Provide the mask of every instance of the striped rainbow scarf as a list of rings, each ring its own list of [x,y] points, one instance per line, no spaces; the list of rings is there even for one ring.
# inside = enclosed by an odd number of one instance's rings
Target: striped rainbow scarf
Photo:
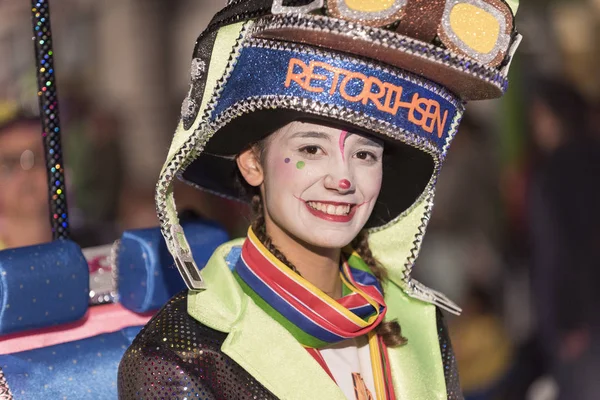
[[[335,300],[293,271],[278,259],[263,245],[250,228],[239,259],[235,267],[234,274],[245,293],[252,298],[257,305],[284,327],[300,342],[328,373],[332,375],[317,349],[345,340],[363,335],[368,335],[378,400],[387,400],[394,399],[386,348],[382,341],[373,331],[384,318],[386,310],[382,289],[378,281],[361,257],[354,251],[344,252],[340,273],[343,289],[343,297]]]

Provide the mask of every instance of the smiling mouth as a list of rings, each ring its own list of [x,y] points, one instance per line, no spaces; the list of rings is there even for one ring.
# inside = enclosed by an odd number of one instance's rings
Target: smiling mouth
[[[357,209],[364,203],[358,204],[338,202],[316,201],[309,200],[309,202],[299,198],[297,198],[305,204],[308,211],[313,215],[321,219],[333,222],[348,222],[352,220]]]
[[[333,215],[344,216],[350,213],[351,209],[354,205],[353,204],[343,203],[320,202],[314,201],[306,201],[307,206],[314,210],[319,211],[325,213],[329,215]]]

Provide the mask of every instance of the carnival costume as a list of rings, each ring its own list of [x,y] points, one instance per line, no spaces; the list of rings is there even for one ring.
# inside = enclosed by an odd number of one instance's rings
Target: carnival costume
[[[242,399],[346,399],[319,349],[353,338],[368,337],[376,399],[462,399],[453,355],[439,307],[458,314],[461,310],[447,298],[410,278],[432,208],[436,180],[463,113],[465,101],[500,97],[506,89],[509,64],[521,38],[512,24],[518,4],[501,0],[317,0],[311,1],[235,0],[215,16],[196,44],[191,70],[191,86],[183,104],[181,119],[157,186],[157,210],[166,242],[189,289],[172,299],[140,333],[120,363],[119,390],[121,399],[164,398]],[[344,290],[342,299],[333,300],[279,261],[250,230],[247,238],[220,246],[202,272],[198,270],[176,215],[172,181],[177,177],[221,197],[241,199],[235,184],[236,156],[248,146],[289,123],[297,120],[326,123],[375,136],[385,142],[382,189],[367,225],[370,249],[389,277],[380,284],[353,248],[344,249],[340,272]],[[398,320],[408,344],[387,349],[373,330],[382,321]]]

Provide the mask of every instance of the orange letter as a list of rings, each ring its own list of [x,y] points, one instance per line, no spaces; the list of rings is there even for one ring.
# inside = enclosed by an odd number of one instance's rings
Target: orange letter
[[[348,72],[340,68],[334,67],[332,65],[322,62],[315,61],[314,63],[314,67],[320,67],[330,72],[334,72],[333,80],[331,86],[329,90],[329,95],[333,95],[335,92],[339,81],[339,77],[341,73],[345,73]]]
[[[326,69],[322,65],[317,65],[317,62],[311,61],[309,64],[309,70],[307,74],[305,90],[318,93],[323,92],[324,89],[321,87],[311,87],[311,80],[327,81],[327,77],[323,75],[315,74],[314,71],[315,67],[320,67]],[[318,63],[319,64],[323,63]]]
[[[442,138],[444,131],[444,126],[445,126],[448,114],[448,110],[445,110],[444,113],[443,120],[441,117],[441,107],[438,102],[438,106],[435,115],[435,120],[437,121],[438,135],[439,138]]]
[[[421,108],[422,105],[427,105],[428,100],[423,98],[419,98],[418,93],[414,93],[412,100],[412,106],[408,116],[409,121],[416,125],[420,126],[427,131],[430,132],[425,125],[426,120],[427,118],[426,109]],[[419,112],[421,116],[419,120],[415,116],[415,111]]]
[[[345,99],[352,102],[356,102],[360,101],[364,91],[365,83],[367,78],[364,74],[355,72],[349,72],[342,81],[340,87],[340,95]],[[363,83],[363,87],[358,95],[354,96],[349,95],[346,91],[346,85],[353,79],[358,79]]]
[[[292,81],[296,82],[302,88],[306,89],[304,79],[306,79],[306,71],[307,65],[301,60],[295,58],[291,58],[289,64],[285,83],[285,87],[289,87]],[[300,66],[301,72],[296,74],[294,71],[295,66]]]
[[[396,93],[396,97],[394,99],[394,104],[388,104],[390,109],[389,113],[393,115],[397,114],[400,107],[404,108],[410,111],[413,109],[412,103],[408,103],[402,100],[402,93],[404,92],[404,88],[401,86],[392,85],[390,82],[385,84],[390,86],[390,92]]]
[[[412,109],[411,103],[404,102],[402,101],[403,87],[394,85],[389,83],[384,84],[388,87],[388,95],[386,99],[386,105],[387,109],[386,111],[393,115],[396,115],[399,108]],[[394,93],[393,105],[391,102],[391,97]]]
[[[383,105],[380,100],[385,94],[385,89],[382,82],[377,78],[371,76],[366,80],[364,91],[363,89],[364,94],[362,102],[366,106],[369,100],[376,106],[378,110],[383,111],[384,109]],[[379,92],[372,92],[372,87],[375,86]]]

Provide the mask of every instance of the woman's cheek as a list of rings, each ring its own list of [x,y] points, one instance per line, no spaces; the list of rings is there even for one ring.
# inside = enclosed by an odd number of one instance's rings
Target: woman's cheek
[[[303,170],[296,167],[296,163],[299,162],[290,157],[282,157],[278,160],[275,160],[267,165],[267,184],[271,183],[273,189],[280,193],[290,190],[294,192],[299,180],[304,174]]]
[[[366,168],[357,171],[357,177],[360,182],[360,186],[363,188],[363,192],[366,198],[370,199],[378,196],[381,189],[382,181],[382,167],[378,166],[380,167]]]

